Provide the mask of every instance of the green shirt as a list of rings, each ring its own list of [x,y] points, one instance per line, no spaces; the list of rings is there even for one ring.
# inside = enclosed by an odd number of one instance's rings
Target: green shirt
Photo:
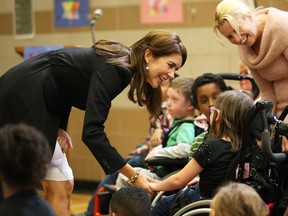
[[[175,119],[171,127],[172,129],[169,133],[169,137],[167,141],[166,147],[168,147],[176,145],[179,143],[190,143],[194,140],[195,136],[195,125],[192,123],[185,122],[174,128],[173,127],[173,125],[177,124],[177,123],[182,121],[185,119]]]

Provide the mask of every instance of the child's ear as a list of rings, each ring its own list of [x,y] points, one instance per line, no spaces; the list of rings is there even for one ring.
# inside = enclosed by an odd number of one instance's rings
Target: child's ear
[[[215,122],[219,122],[220,121],[220,117],[221,113],[220,110],[216,110],[217,113],[215,114],[217,115],[215,119]]]
[[[192,104],[191,102],[188,106],[188,110],[194,110],[195,108]]]

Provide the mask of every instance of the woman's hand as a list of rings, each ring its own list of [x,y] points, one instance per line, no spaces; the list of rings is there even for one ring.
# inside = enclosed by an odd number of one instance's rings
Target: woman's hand
[[[57,140],[58,141],[60,146],[62,150],[62,152],[66,153],[68,150],[69,149],[73,149],[73,146],[72,141],[68,133],[62,129],[58,129],[58,133]]]
[[[125,176],[130,180],[130,184],[133,186],[142,188],[149,193],[153,195],[155,193],[150,189],[149,184],[149,182],[156,182],[158,181],[154,179],[141,173],[128,164],[126,164],[126,165],[119,169],[118,171]]]
[[[154,191],[150,188],[149,184],[158,182],[158,181],[150,177],[140,173],[138,177],[132,184],[133,186],[142,188],[149,193],[149,194],[154,195]]]

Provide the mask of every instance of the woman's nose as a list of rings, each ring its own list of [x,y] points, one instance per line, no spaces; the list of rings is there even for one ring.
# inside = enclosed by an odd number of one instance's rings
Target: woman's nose
[[[168,75],[170,79],[174,79],[175,75],[175,71],[173,70],[169,72]]]
[[[231,43],[238,45],[242,43],[241,36],[239,35],[234,35],[231,41]]]

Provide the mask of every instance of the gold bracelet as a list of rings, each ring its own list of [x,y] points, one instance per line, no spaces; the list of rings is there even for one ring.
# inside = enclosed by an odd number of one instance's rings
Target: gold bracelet
[[[140,170],[137,170],[135,175],[130,178],[127,182],[132,185],[132,183],[134,183],[137,179],[140,173]]]

